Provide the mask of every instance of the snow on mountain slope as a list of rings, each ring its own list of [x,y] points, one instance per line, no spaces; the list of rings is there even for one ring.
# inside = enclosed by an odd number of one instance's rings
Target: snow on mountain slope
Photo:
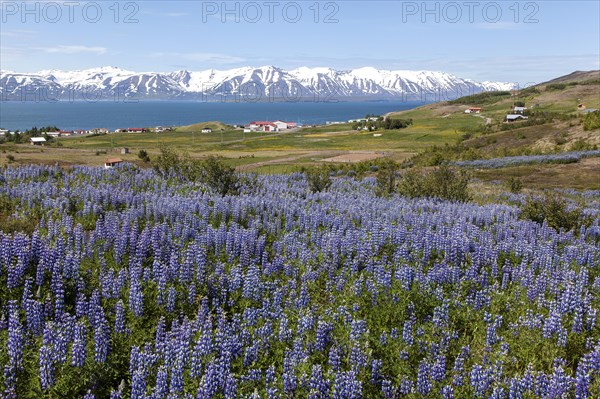
[[[181,71],[166,73],[146,72],[140,73],[113,67],[104,67],[74,71],[48,70],[34,74],[0,71],[0,93],[3,99],[22,99],[22,94],[43,90],[50,90],[67,95],[71,98],[93,99],[110,99],[119,96],[143,98],[171,98],[192,99],[224,96],[230,99],[239,98],[303,98],[317,96],[348,98],[352,97],[385,98],[443,92],[449,98],[490,90],[509,90],[515,85],[499,82],[477,82],[442,72],[400,70],[394,71],[365,67],[352,70],[340,71],[325,67],[315,68],[303,67],[287,71],[276,66],[244,67],[227,70]]]

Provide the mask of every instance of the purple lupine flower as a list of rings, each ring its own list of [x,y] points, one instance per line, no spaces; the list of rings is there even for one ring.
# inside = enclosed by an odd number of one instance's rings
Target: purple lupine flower
[[[85,363],[86,359],[86,329],[85,325],[81,322],[77,322],[74,328],[74,335],[73,340],[71,361],[71,365],[75,367],[83,367]]]
[[[329,382],[325,379],[321,365],[313,365],[311,374],[310,383],[310,388],[309,399],[324,399],[329,398],[330,394],[330,386]]]
[[[358,373],[359,369],[366,368],[368,359],[367,354],[364,352],[359,344],[355,342],[351,349],[349,360],[350,364],[351,364],[353,369]]]
[[[509,387],[509,391],[508,395],[509,399],[522,399],[523,397],[523,385],[520,380],[519,378],[511,378],[510,380]]]
[[[266,384],[269,385],[273,384],[275,381],[276,376],[275,373],[275,368],[272,364],[271,366],[269,366],[266,372],[265,381],[266,379]]]
[[[168,290],[167,302],[167,306],[166,308],[168,313],[173,313],[175,309],[176,295],[176,291],[174,287],[170,286]]]
[[[55,382],[54,375],[54,368],[52,352],[52,348],[46,345],[42,345],[40,349],[39,361],[40,371],[40,378],[42,389],[46,390],[54,386]]]
[[[477,397],[483,397],[486,391],[488,390],[491,383],[489,370],[477,364],[473,366],[470,377],[470,381],[471,385],[474,389]]]
[[[406,320],[404,324],[403,329],[402,338],[407,345],[412,346],[414,342],[413,331],[413,327],[414,323],[410,320]]]
[[[9,357],[9,361],[10,367],[16,371],[22,369],[23,359],[24,333],[20,320],[19,313],[19,309],[17,301],[11,300],[8,304],[8,311],[9,315],[8,322],[8,331],[7,350]]]
[[[350,339],[353,340],[359,340],[367,331],[367,324],[365,320],[354,320],[351,322],[350,331]]]
[[[500,339],[497,333],[498,328],[502,325],[502,316],[500,315],[493,317],[485,312],[490,318],[485,322],[488,324],[486,336],[486,345],[491,346],[500,340]]]
[[[110,398],[108,399],[122,399],[122,393],[121,389],[116,390],[112,389],[110,393]]]
[[[293,395],[297,388],[298,384],[296,373],[292,361],[291,357],[286,354],[284,358],[283,372],[282,376],[283,382],[284,393],[288,395]]]
[[[125,311],[123,302],[120,299],[115,306],[115,324],[114,331],[119,334],[121,334],[125,333],[126,329],[125,328]]]
[[[405,378],[402,379],[398,388],[398,392],[402,395],[407,395],[412,392],[414,385],[413,381],[405,377]]]
[[[441,354],[436,357],[436,359],[431,369],[431,378],[435,381],[440,382],[445,379],[446,371],[446,360],[445,355]]]
[[[431,371],[431,367],[427,360],[424,360],[420,362],[418,370],[417,383],[417,390],[421,395],[425,396],[430,392],[432,388],[431,377],[430,373]]]
[[[396,389],[393,385],[391,381],[387,380],[383,380],[382,383],[382,391],[384,399],[395,399],[397,394],[397,390]]]
[[[169,389],[170,395],[176,395],[182,393],[184,388],[183,363],[180,359],[176,359],[173,367],[171,367],[171,379]]]
[[[143,314],[143,295],[141,285],[138,280],[134,277],[130,285],[129,302],[129,306],[132,311],[136,317],[141,317]]]
[[[573,379],[567,375],[563,368],[564,361],[561,359],[555,359],[554,366],[554,372],[550,379],[550,383],[548,387],[549,396],[555,398],[560,398],[566,396],[571,390]]]
[[[353,371],[349,371],[347,372],[338,372],[335,377],[334,385],[333,390],[333,399],[358,399],[362,398],[362,387],[361,383],[357,379],[357,374]]]
[[[17,399],[17,395],[16,391],[17,389],[16,384],[17,380],[16,371],[15,369],[6,365],[4,368],[4,383],[6,388],[3,393],[3,398],[10,399]]]
[[[161,365],[158,370],[157,373],[155,386],[153,391],[152,398],[160,399],[165,397],[168,392],[168,374],[167,369],[165,365]]]
[[[106,360],[109,352],[110,338],[108,331],[108,327],[105,325],[103,320],[99,322],[94,331],[94,361],[97,363],[104,363]]]
[[[454,390],[452,386],[448,385],[445,385],[441,390],[442,399],[454,399]]]
[[[374,359],[371,363],[371,375],[370,380],[372,384],[379,385],[382,379],[382,376],[381,371],[383,363],[381,359]]]
[[[225,381],[224,391],[223,389],[224,397],[226,399],[235,399],[237,394],[237,389],[238,385],[237,379],[233,374],[229,373]]]
[[[131,399],[145,399],[146,389],[146,378],[142,370],[137,370],[132,374],[131,393]]]
[[[279,327],[279,340],[282,342],[287,342],[291,340],[292,336],[292,331],[289,327],[289,323],[287,317],[284,315],[281,316]]]

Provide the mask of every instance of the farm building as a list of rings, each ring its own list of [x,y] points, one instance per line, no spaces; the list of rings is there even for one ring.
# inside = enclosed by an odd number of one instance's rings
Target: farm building
[[[34,137],[30,138],[31,145],[43,145],[46,143],[46,139],[42,137]]]
[[[477,107],[472,107],[465,110],[464,113],[470,114],[471,113],[481,113],[482,109],[483,108]]]
[[[123,161],[122,159],[118,158],[108,158],[107,160],[106,158],[104,165],[105,169],[109,169],[114,167],[122,163]]]
[[[523,119],[527,119],[529,118],[520,114],[508,114],[506,117],[506,121],[508,122],[512,122]]]
[[[253,131],[270,132],[274,132],[278,131],[277,125],[275,123],[267,121],[254,121],[250,123],[248,127]]]

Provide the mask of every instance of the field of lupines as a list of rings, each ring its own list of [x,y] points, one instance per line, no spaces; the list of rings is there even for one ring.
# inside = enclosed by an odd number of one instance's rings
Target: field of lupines
[[[551,163],[562,164],[575,163],[584,158],[596,157],[600,157],[600,150],[590,150],[586,151],[574,151],[555,154],[535,155],[527,155],[475,160],[459,161],[453,162],[454,165],[465,167],[470,167],[490,169],[522,165],[537,164],[546,164]]]
[[[0,233],[0,398],[339,398],[600,398],[600,272],[599,219],[575,232],[558,232],[544,225],[518,219],[518,207],[500,204],[482,205],[376,197],[372,180],[336,179],[326,192],[311,194],[303,174],[247,178],[239,196],[220,197],[199,185],[158,177],[154,172],[129,166],[117,169],[30,167],[4,169],[0,173],[0,196],[12,213],[9,218],[35,227],[27,233]]]

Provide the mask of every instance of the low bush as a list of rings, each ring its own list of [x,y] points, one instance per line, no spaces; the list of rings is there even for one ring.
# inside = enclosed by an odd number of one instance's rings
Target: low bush
[[[331,184],[331,179],[330,172],[327,168],[323,167],[313,167],[305,170],[305,175],[310,189],[313,193],[317,192],[326,191]]]
[[[208,187],[222,196],[228,195],[235,195],[239,193],[239,177],[236,173],[234,168],[225,164],[222,160],[215,156],[211,156],[204,160],[193,159],[186,153],[180,156],[175,150],[170,147],[163,147],[160,154],[156,159],[154,163],[154,169],[163,177],[176,179],[193,182],[200,181]]]
[[[590,130],[599,129],[600,127],[600,111],[595,111],[586,114],[583,119],[583,127],[585,131]]]
[[[138,153],[138,158],[145,162],[150,162],[150,158],[149,155],[146,150],[140,150]]]
[[[542,196],[529,196],[521,209],[520,218],[531,220],[541,224],[545,221],[549,226],[557,230],[563,229],[567,231],[574,229],[576,230],[583,225],[589,225],[590,221],[589,218],[585,217],[581,208],[577,207],[570,207],[566,200],[560,197],[556,194],[548,191]]]
[[[463,202],[469,201],[471,197],[468,189],[469,175],[464,171],[455,171],[446,165],[442,165],[429,172],[424,172],[417,170],[411,170],[406,173],[401,180],[398,186],[398,192],[402,195],[409,197],[428,197]]]
[[[376,179],[376,191],[377,195],[382,196],[387,196],[393,194],[396,190],[396,174],[398,170],[398,164],[392,160],[386,159],[384,163],[380,165],[377,172]]]
[[[511,177],[507,182],[507,184],[508,188],[511,193],[519,193],[521,192],[523,188],[523,184],[521,179],[515,177]]]
[[[239,192],[239,177],[236,173],[234,167],[225,164],[218,158],[214,156],[211,156],[200,162],[196,167],[200,168],[199,174],[200,176],[200,180],[214,191],[218,193],[222,196],[229,195],[237,195]]]

